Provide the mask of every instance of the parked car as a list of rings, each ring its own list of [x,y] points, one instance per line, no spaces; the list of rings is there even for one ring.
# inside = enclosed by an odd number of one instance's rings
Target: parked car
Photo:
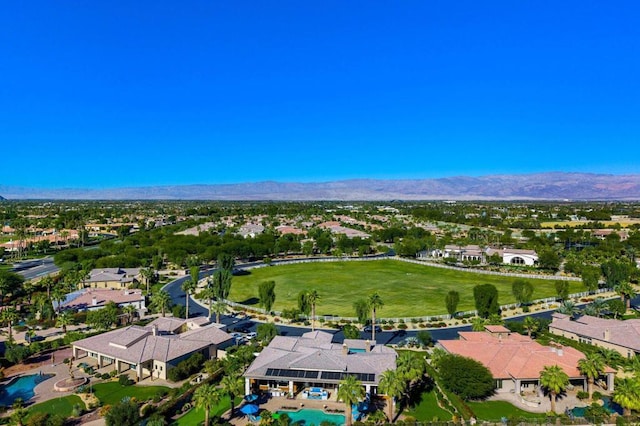
[[[365,332],[372,332],[372,326],[370,325],[366,326],[365,326],[363,330]],[[375,328],[375,333],[382,332],[382,330],[380,326],[376,325]]]
[[[257,337],[257,333],[255,332],[249,332],[248,334],[247,332],[246,338],[249,340],[255,339]]]

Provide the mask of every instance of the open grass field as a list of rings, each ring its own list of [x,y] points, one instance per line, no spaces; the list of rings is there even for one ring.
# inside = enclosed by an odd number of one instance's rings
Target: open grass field
[[[468,402],[469,407],[471,408],[476,415],[478,420],[490,420],[499,421],[502,417],[519,419],[517,418],[534,418],[541,419],[546,418],[546,413],[533,413],[522,410],[507,402],[501,401],[485,401],[483,402]]]
[[[118,403],[125,397],[132,397],[139,401],[144,401],[152,397],[162,390],[168,391],[169,388],[161,386],[141,386],[135,385],[127,386],[123,386],[116,382],[109,382],[105,383],[100,383],[93,386],[93,389],[96,397],[105,405],[112,405]]]
[[[593,221],[549,221],[545,222],[541,222],[540,225],[541,228],[553,228],[557,225],[563,227],[567,226],[572,227],[580,226],[585,225],[589,223],[593,223]],[[611,226],[618,224],[622,227],[626,228],[632,225],[640,223],[640,219],[632,218],[627,218],[623,219],[606,221],[597,221],[606,227]]]
[[[65,418],[71,416],[74,405],[79,404],[85,410],[85,404],[78,395],[69,395],[52,399],[29,407],[29,416],[35,413],[42,413],[55,414]]]
[[[431,390],[431,391],[422,393],[420,402],[415,406],[404,412],[404,414],[412,417],[419,421],[425,422],[438,421],[448,421],[452,419],[452,414],[438,406],[435,391]]]
[[[322,262],[276,266],[254,269],[247,275],[234,276],[230,296],[232,301],[258,307],[258,284],[264,281],[275,280],[276,299],[273,309],[277,311],[297,307],[297,297],[300,291],[316,289],[322,298],[317,305],[317,315],[331,315],[354,317],[353,302],[359,298],[367,297],[375,291],[379,293],[385,305],[378,313],[379,318],[412,317],[446,314],[445,296],[451,289],[460,292],[459,311],[474,310],[473,287],[478,284],[494,284],[499,292],[499,304],[506,304],[515,302],[511,292],[512,283],[516,278],[439,268],[393,260],[378,261]],[[553,280],[530,279],[534,287],[533,299],[555,296],[556,291]],[[581,282],[570,282],[570,293],[584,290]]]

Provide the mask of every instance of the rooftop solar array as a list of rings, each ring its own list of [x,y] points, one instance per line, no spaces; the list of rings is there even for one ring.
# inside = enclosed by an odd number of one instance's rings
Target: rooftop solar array
[[[266,376],[299,379],[317,379],[319,378],[323,380],[342,380],[349,376],[354,376],[359,380],[363,382],[373,382],[376,374],[343,372],[320,371],[306,370],[282,369],[267,368]]]

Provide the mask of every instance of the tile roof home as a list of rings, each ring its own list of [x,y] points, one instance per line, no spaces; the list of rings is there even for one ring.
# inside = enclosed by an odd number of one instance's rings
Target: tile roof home
[[[367,392],[375,392],[381,375],[384,371],[396,368],[396,360],[397,354],[394,350],[374,342],[348,339],[341,343],[332,343],[333,335],[322,331],[306,332],[300,337],[276,336],[270,343],[257,357],[244,374],[246,381],[246,393],[260,389],[268,391],[276,395],[283,393],[296,393],[309,386],[331,390],[335,390],[342,379],[349,374],[356,375],[365,387]]]
[[[481,363],[489,369],[497,384],[497,392],[518,392],[539,387],[540,372],[547,366],[557,365],[567,374],[574,385],[584,386],[586,391],[586,380],[578,368],[578,361],[586,356],[583,353],[571,347],[561,346],[543,346],[529,337],[514,333],[501,326],[489,326],[485,332],[459,332],[460,340],[440,340],[438,345],[448,352],[473,359]],[[608,369],[606,373],[608,381],[608,386],[613,386],[614,370]]]
[[[105,288],[122,289],[127,288],[139,280],[141,268],[98,268],[90,271],[89,276],[83,283],[93,288]]]
[[[60,306],[61,309],[70,309],[76,311],[86,311],[100,309],[104,307],[108,302],[112,301],[119,307],[130,305],[135,306],[137,310],[142,310],[146,309],[145,302],[145,298],[141,290],[132,290],[126,289],[122,290],[108,289],[84,289],[68,294],[65,301]],[[56,304],[54,300],[54,308]]]
[[[139,380],[149,377],[166,379],[168,371],[180,362],[195,353],[200,352],[208,359],[217,357],[217,350],[232,344],[232,336],[221,330],[217,324],[200,325],[204,321],[199,321],[170,318],[159,318],[144,326],[131,326],[111,331],[73,342],[73,355],[76,360],[80,354],[96,359],[98,368],[113,364],[115,369],[119,372],[134,370]]]
[[[548,328],[550,332],[570,339],[617,351],[624,357],[630,358],[640,353],[640,320],[636,319],[622,320],[608,319],[585,315],[579,317],[574,320],[566,314],[554,313],[552,317],[552,321]]]

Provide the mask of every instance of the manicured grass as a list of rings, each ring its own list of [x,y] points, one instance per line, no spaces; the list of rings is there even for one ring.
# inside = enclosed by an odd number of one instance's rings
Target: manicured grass
[[[425,266],[394,260],[378,260],[380,261],[322,262],[276,266],[254,269],[248,274],[233,277],[230,299],[245,304],[258,306],[258,284],[264,281],[275,280],[276,299],[273,309],[278,311],[297,307],[297,297],[300,291],[315,289],[322,296],[317,305],[317,315],[355,316],[353,302],[359,298],[367,297],[375,291],[379,293],[385,305],[378,313],[378,317],[411,317],[442,314],[446,314],[445,296],[451,289],[460,292],[459,311],[474,310],[473,287],[478,284],[494,284],[499,292],[499,304],[515,303],[511,290],[512,283],[516,278]],[[555,281],[548,280],[530,279],[535,289],[533,299],[555,296]],[[583,290],[582,282],[571,281],[569,291],[573,293]]]
[[[35,404],[28,408],[29,416],[35,413],[43,413],[54,414],[66,418],[71,416],[74,405],[79,404],[84,409],[86,408],[80,397],[76,395],[71,395],[49,400],[41,403]]]
[[[204,410],[202,409],[192,408],[188,413],[178,419],[172,426],[189,426],[201,424],[204,420]],[[215,416],[219,417],[230,409],[230,399],[228,396],[224,396],[221,400],[219,404],[212,409],[210,415],[210,420]],[[242,400],[241,398],[236,398],[236,411]]]
[[[438,406],[435,391],[431,390],[422,394],[420,403],[416,406],[404,412],[404,414],[412,417],[419,421],[428,422],[437,420],[440,421],[447,421],[452,419],[452,414]]]
[[[478,420],[499,420],[503,417],[510,418],[546,418],[546,413],[531,413],[520,409],[507,402],[501,401],[485,401],[483,402],[469,402],[468,405],[476,415]]]
[[[107,383],[100,383],[93,386],[95,395],[104,405],[112,405],[118,403],[125,397],[132,397],[139,401],[144,401],[156,395],[158,392],[164,390],[168,392],[169,388],[162,386],[138,386],[140,385],[123,386],[116,382],[109,382]]]

